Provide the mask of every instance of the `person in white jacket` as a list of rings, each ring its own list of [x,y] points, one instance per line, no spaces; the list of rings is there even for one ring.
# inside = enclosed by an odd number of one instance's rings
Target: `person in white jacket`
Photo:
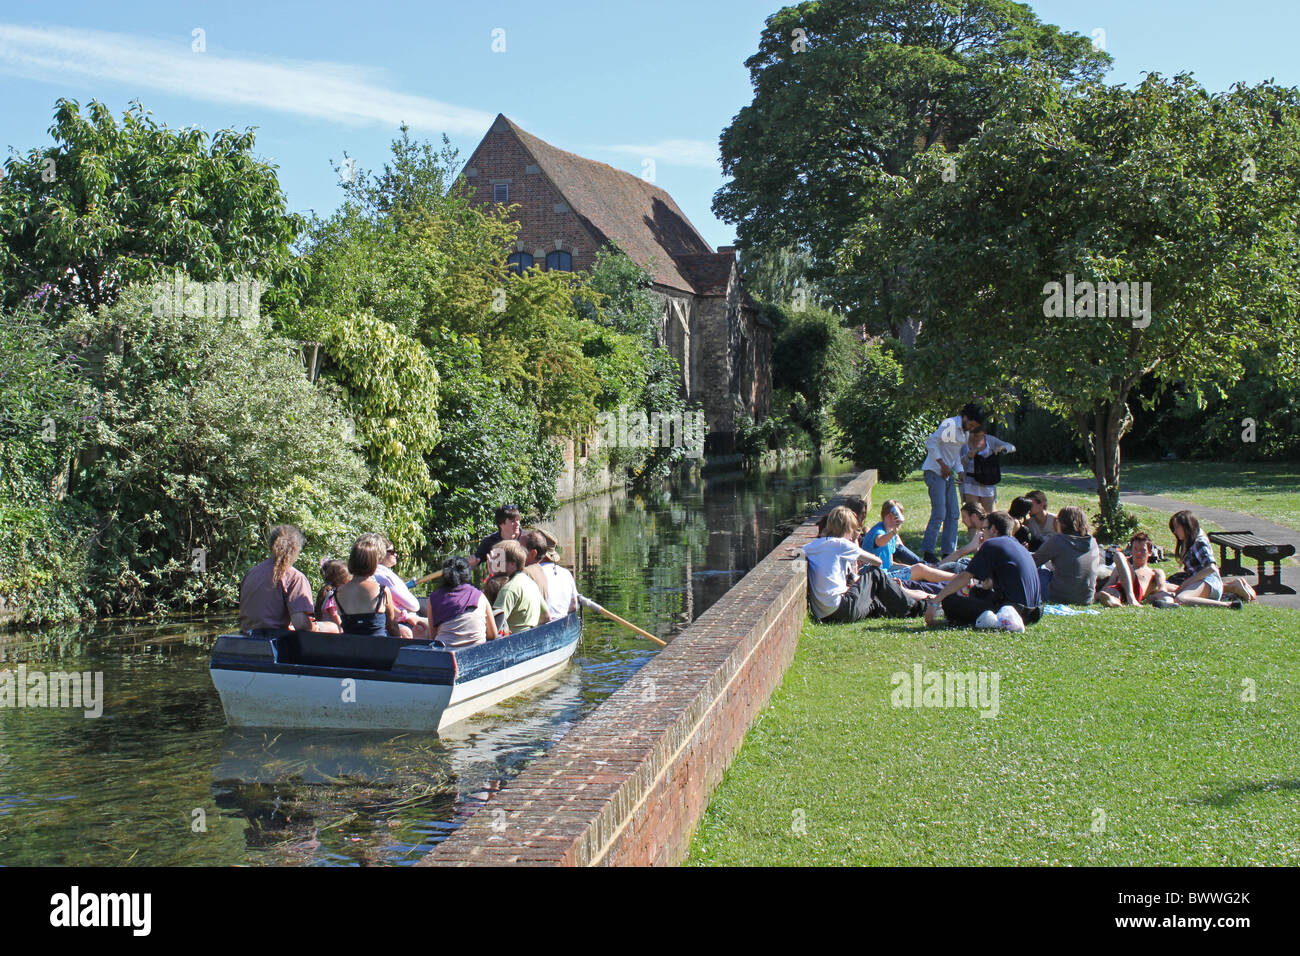
[[[939,558],[935,551],[942,525],[942,555],[955,551],[960,524],[957,485],[964,475],[963,456],[967,444],[968,432],[976,425],[983,425],[986,418],[978,405],[968,402],[957,416],[945,420],[926,440],[927,456],[922,467],[931,505],[931,513],[923,539],[923,560],[930,564],[938,564]]]

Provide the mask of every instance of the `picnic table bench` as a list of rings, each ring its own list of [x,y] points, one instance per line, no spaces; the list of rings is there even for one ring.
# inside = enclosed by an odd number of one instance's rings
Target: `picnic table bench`
[[[1295,590],[1281,583],[1280,564],[1282,560],[1295,554],[1295,546],[1288,544],[1279,544],[1263,538],[1251,531],[1226,531],[1209,533],[1209,540],[1220,547],[1220,569],[1222,574],[1247,575],[1241,564],[1242,554],[1258,563],[1258,580],[1254,587],[1257,592],[1277,594],[1296,594]],[[1270,560],[1273,565],[1272,574],[1266,574],[1266,564]],[[1229,559],[1226,551],[1233,548],[1233,556]]]

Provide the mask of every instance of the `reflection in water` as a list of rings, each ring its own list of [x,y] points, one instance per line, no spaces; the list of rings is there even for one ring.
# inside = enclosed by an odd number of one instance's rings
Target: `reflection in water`
[[[0,708],[0,864],[79,865],[297,864],[312,865],[403,864],[419,858],[653,656],[655,648],[602,618],[588,614],[573,666],[550,682],[436,735],[228,729],[206,667],[214,637],[233,628],[233,615],[147,626],[124,621],[0,634],[0,667],[104,672],[104,716],[86,720],[78,710]],[[560,538],[562,561],[575,569],[582,593],[666,639],[698,616],[771,549],[776,525],[848,478],[848,467],[810,464],[760,475],[720,475],[640,497],[621,491],[567,505],[545,526]]]

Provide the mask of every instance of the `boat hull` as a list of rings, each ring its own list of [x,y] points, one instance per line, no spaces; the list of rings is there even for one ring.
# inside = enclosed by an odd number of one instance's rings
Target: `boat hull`
[[[282,632],[272,636],[222,635],[215,644],[209,669],[231,727],[437,731],[554,677],[569,664],[581,633],[580,616],[576,614],[493,642],[456,649],[434,647],[429,642]]]

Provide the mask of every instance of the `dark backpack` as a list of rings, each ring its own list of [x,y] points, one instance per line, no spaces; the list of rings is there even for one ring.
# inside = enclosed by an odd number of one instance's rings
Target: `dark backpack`
[[[974,481],[982,485],[991,486],[998,484],[1001,478],[999,455],[991,454],[986,456],[976,455],[972,463],[971,473]]]

